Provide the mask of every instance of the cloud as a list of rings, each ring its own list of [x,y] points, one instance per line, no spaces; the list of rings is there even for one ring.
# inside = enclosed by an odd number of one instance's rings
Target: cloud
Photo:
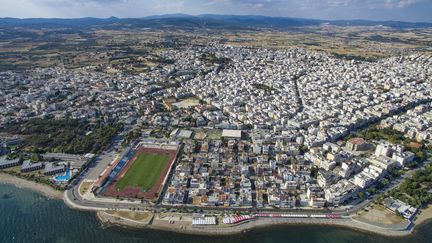
[[[203,3],[203,6],[209,6],[221,4],[225,4],[230,2],[230,0],[210,0],[208,1]]]
[[[420,2],[420,0],[367,0],[368,4],[371,9],[376,9],[383,8],[388,9],[401,8],[405,8],[409,6]]]
[[[203,3],[204,6],[223,6],[227,7],[266,8],[277,10],[281,8],[287,8],[305,10],[323,10],[335,8],[358,9],[379,9],[404,8],[417,3],[422,0],[208,0]]]
[[[427,0],[0,0],[0,17],[61,17],[65,18],[76,17],[107,17],[111,16],[124,17],[141,17],[150,15],[176,13],[195,14],[231,14],[254,15],[281,16],[327,19],[356,19],[361,18],[366,19],[385,20],[432,21],[432,0]]]
[[[184,9],[185,5],[185,1],[175,2],[168,2],[164,1],[164,3],[157,3],[154,7],[153,9],[157,10],[168,11],[179,11],[183,9]]]
[[[422,2],[422,0],[305,0],[300,2],[300,6],[304,9],[318,9],[337,8],[344,7],[342,8],[362,9],[366,8],[367,9],[383,9],[404,8]]]
[[[65,6],[90,5],[94,4],[103,5],[124,4],[128,4],[129,0],[24,0],[24,2],[32,2],[39,5],[52,6]]]

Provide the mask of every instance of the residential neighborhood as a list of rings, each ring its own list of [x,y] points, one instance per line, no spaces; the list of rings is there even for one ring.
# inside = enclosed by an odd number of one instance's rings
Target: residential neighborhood
[[[19,73],[11,71],[0,73],[2,104],[0,109],[2,125],[35,119],[73,119],[101,123],[118,122],[138,133],[136,138],[178,141],[183,145],[182,155],[175,167],[162,200],[163,205],[205,206],[243,208],[317,208],[355,205],[360,196],[370,188],[374,188],[392,171],[405,168],[417,160],[416,155],[403,145],[384,140],[370,140],[360,137],[344,138],[356,131],[378,123],[381,128],[389,128],[401,133],[408,139],[430,146],[432,117],[431,83],[426,81],[432,74],[432,58],[418,54],[391,58],[372,63],[336,59],[323,53],[312,52],[301,49],[273,50],[267,49],[253,50],[225,45],[214,44],[187,50],[166,50],[159,53],[162,58],[176,61],[160,64],[145,75],[104,74],[85,69],[67,70],[59,67],[34,69]],[[63,173],[73,160],[66,155],[53,156],[49,154],[41,155],[45,158],[57,157],[64,164],[2,158],[0,167],[4,168],[21,165],[21,172],[40,170],[46,175]],[[5,137],[6,144],[14,139]],[[26,93],[15,87],[25,87]]]

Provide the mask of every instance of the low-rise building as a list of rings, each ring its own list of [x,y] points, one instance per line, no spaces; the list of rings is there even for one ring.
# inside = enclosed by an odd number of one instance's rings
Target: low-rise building
[[[325,198],[329,204],[336,206],[337,206],[343,203],[349,199],[356,196],[356,195],[360,189],[360,188],[349,181],[345,179],[343,179],[338,182],[337,183],[332,185],[324,190],[325,194]]]
[[[407,162],[408,163],[414,161],[415,157],[415,154],[409,151],[405,151],[401,153],[397,152],[392,155],[392,159],[398,162],[401,167],[405,166]]]
[[[352,138],[348,140],[346,144],[346,148],[351,151],[364,151],[369,149],[370,145],[362,138],[356,137],[357,138]]]
[[[44,168],[44,163],[42,162],[33,163],[29,160],[25,160],[22,165],[21,168],[21,172],[29,172],[39,170]]]
[[[3,169],[20,165],[21,164],[21,160],[18,158],[10,160],[5,156],[1,157],[0,158],[0,169]]]
[[[240,130],[234,130],[224,129],[222,132],[222,137],[226,138],[235,139],[241,139],[242,135],[242,131]]]
[[[45,165],[44,174],[47,175],[52,175],[62,173],[65,171],[65,165],[63,164],[59,164],[57,165],[53,163],[48,163]]]
[[[401,201],[402,200],[395,199],[392,197],[388,197],[383,200],[383,205],[393,212],[397,212],[405,218],[405,219],[410,220],[413,218],[418,211],[418,209],[412,206]]]
[[[372,157],[368,159],[368,162],[373,165],[380,167],[386,170],[388,170],[392,168],[397,167],[400,165],[397,161],[387,157],[381,156],[379,157]]]
[[[317,182],[318,180],[318,185],[322,187],[322,188],[326,188],[330,186],[332,184],[337,180],[337,177],[333,172],[329,171],[321,171],[318,173]]]

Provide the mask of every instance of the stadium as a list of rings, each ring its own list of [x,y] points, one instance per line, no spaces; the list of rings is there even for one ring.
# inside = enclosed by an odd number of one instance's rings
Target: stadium
[[[101,196],[109,197],[124,198],[143,199],[152,201],[157,199],[160,193],[178,154],[178,147],[171,145],[147,144],[141,143],[128,151],[108,169],[104,175],[97,182],[98,187],[97,194]]]

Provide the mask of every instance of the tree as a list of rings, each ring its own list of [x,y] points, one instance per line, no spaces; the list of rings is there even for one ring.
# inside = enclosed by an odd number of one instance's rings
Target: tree
[[[367,190],[369,194],[370,193],[371,194],[375,194],[377,190],[375,187],[372,187]]]
[[[31,157],[31,161],[33,162],[37,162],[42,160],[42,156],[39,154],[32,154]]]
[[[313,166],[310,171],[310,176],[314,178],[317,178],[318,173],[319,169],[317,167]]]
[[[385,178],[381,180],[380,183],[380,187],[383,188],[387,186],[388,186],[389,182],[389,180]]]

